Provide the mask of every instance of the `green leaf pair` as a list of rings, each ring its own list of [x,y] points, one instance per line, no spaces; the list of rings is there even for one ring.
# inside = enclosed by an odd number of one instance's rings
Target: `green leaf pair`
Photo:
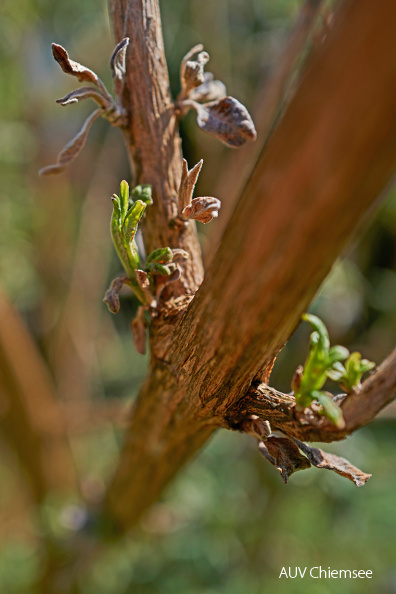
[[[328,377],[339,382],[348,393],[359,385],[362,374],[375,366],[373,362],[361,359],[360,353],[353,353],[349,356],[349,351],[345,347],[338,345],[331,347],[328,332],[326,326],[318,317],[311,314],[303,314],[302,319],[308,322],[314,330],[310,337],[309,352],[299,380],[294,383],[294,392],[297,404],[301,407],[308,407],[314,399],[321,404],[325,416],[338,427],[342,428],[344,424],[341,410],[334,402],[329,393],[321,391]],[[346,360],[345,366],[341,363]]]
[[[113,211],[111,221],[111,233],[114,245],[120,260],[133,286],[134,291],[141,300],[141,296],[139,293],[139,286],[136,279],[135,270],[139,268],[140,260],[135,238],[139,223],[144,213],[147,206],[146,202],[138,199],[129,205],[129,187],[127,182],[123,180],[120,185],[120,197],[114,194],[112,198],[113,202]]]
[[[360,352],[352,352],[343,366],[341,362],[335,364],[333,369],[327,374],[331,379],[338,382],[343,389],[347,392],[351,392],[356,388],[360,387],[361,383],[361,378],[364,373],[371,370],[375,367],[375,363],[363,358],[362,360]]]

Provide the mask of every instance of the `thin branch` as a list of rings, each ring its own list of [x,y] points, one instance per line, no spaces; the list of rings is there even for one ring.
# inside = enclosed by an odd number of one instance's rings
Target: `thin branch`
[[[341,440],[363,426],[371,422],[383,408],[396,399],[396,348],[390,354],[360,388],[345,397],[340,405],[345,421],[345,427],[341,430],[334,426],[324,417],[320,417],[314,413],[304,416],[296,414],[294,397],[280,392],[264,384],[251,387],[246,396],[236,406],[233,413],[228,415],[227,422],[235,428],[239,428],[239,424],[252,415],[256,415],[270,423],[272,430],[279,430],[294,438],[304,441],[332,442]]]

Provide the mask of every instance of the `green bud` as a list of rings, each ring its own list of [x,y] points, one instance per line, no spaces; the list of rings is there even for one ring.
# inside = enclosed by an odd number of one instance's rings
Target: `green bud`
[[[143,215],[147,205],[143,202],[141,200],[137,200],[129,209],[125,217],[123,225],[123,231],[125,242],[129,243],[133,240],[137,230],[140,221]]]
[[[162,248],[157,249],[150,253],[150,254],[147,258],[147,264],[152,262],[156,262],[162,264],[166,264],[172,262],[173,258],[173,254],[172,250],[168,247]]]
[[[152,190],[151,185],[147,184],[142,184],[144,185],[139,185],[134,188],[131,193],[134,200],[140,200],[146,203],[146,205],[150,205],[153,204],[152,195]]]

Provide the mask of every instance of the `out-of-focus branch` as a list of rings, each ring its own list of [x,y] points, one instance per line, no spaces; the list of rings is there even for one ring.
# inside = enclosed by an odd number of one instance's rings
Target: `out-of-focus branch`
[[[288,38],[281,52],[274,61],[269,74],[263,86],[258,92],[253,109],[253,117],[257,132],[258,141],[248,145],[244,151],[236,152],[230,152],[217,178],[214,195],[224,196],[219,220],[209,230],[210,239],[204,253],[205,264],[209,264],[217,249],[222,235],[233,211],[237,199],[240,195],[264,142],[268,137],[280,113],[291,98],[291,86],[301,65],[302,57],[309,44],[317,25],[318,16],[323,4],[323,0],[306,0],[303,4]]]
[[[64,423],[56,394],[47,370],[28,331],[15,310],[5,296],[0,294],[0,430],[17,454],[29,482],[33,498],[37,502],[41,502],[51,489],[60,490],[69,489],[75,482],[75,475],[66,437]]]

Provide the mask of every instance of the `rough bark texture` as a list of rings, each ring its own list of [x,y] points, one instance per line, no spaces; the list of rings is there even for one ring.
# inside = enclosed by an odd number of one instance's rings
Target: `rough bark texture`
[[[160,247],[179,247],[189,252],[190,258],[182,263],[183,273],[179,282],[172,284],[172,294],[177,296],[196,291],[202,281],[203,269],[200,249],[194,224],[183,227],[174,224],[173,220],[177,214],[177,194],[180,182],[182,167],[181,143],[178,131],[178,124],[169,86],[169,80],[163,42],[159,6],[156,0],[118,0],[111,3],[111,11],[117,43],[127,35],[130,39],[126,65],[127,72],[124,101],[124,105],[129,115],[129,125],[125,131],[125,135],[132,172],[134,184],[151,183],[153,190],[154,206],[148,209],[143,225],[144,243],[148,253]]]
[[[315,53],[300,86],[270,141],[266,145],[232,217],[206,279],[185,312],[189,299],[181,298],[181,286],[155,318],[151,327],[152,359],[150,373],[136,403],[120,463],[106,496],[105,508],[122,530],[130,527],[180,468],[208,438],[214,428],[231,424],[230,415],[256,378],[270,363],[289,337],[323,279],[363,217],[391,179],[396,161],[396,39],[394,32],[396,6],[392,0],[381,0],[373,7],[371,0],[350,0],[342,5],[327,40]],[[145,222],[145,240],[149,249],[176,243],[192,255],[185,273],[186,292],[198,285],[202,270],[192,226],[181,236],[167,224],[174,211],[172,204],[180,173],[181,158],[167,80],[157,2],[147,0],[113,0],[112,8],[117,40],[126,33],[131,37],[125,105],[131,113],[131,125],[127,135],[128,149],[138,181],[153,184],[157,204]]]

